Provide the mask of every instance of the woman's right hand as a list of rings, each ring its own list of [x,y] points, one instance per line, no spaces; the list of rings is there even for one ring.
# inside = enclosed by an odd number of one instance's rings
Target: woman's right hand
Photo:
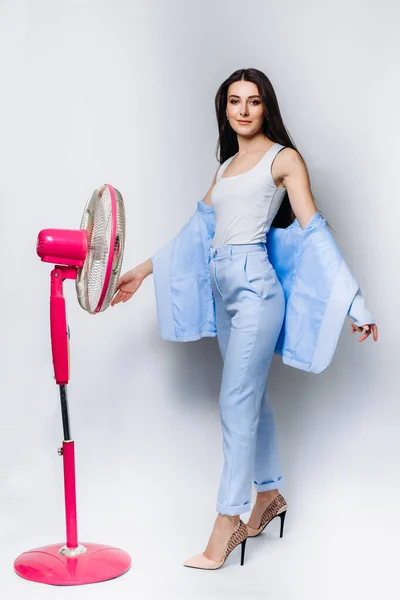
[[[124,303],[130,299],[140,286],[142,282],[149,273],[149,269],[146,267],[146,263],[142,263],[121,276],[118,282],[115,295],[111,303],[111,307],[122,301]]]

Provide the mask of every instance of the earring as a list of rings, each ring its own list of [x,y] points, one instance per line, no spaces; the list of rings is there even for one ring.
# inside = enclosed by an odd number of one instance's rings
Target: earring
[[[228,114],[227,116],[226,114],[226,119],[229,120]]]

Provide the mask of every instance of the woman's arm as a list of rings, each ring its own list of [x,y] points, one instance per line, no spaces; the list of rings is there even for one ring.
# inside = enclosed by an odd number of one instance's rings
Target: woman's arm
[[[212,206],[211,198],[211,194],[213,189],[216,184],[217,174],[221,165],[219,165],[215,174],[211,185],[204,198],[204,202],[210,206]]]
[[[143,278],[144,278],[153,273],[153,264],[151,258],[149,258],[144,262],[139,265],[143,274]]]
[[[277,155],[273,163],[271,171],[274,178],[277,181],[281,180],[285,186],[287,190],[291,206],[295,215],[303,229],[318,210],[316,206],[311,192],[310,183],[308,172],[300,154],[295,150],[291,148],[284,148]],[[351,322],[351,333],[357,331],[363,334],[357,341],[364,341],[372,332],[374,341],[378,341],[378,330],[375,323],[369,323]],[[349,313],[350,318],[354,318],[352,312],[359,314],[360,309],[364,307],[364,301],[360,289]]]
[[[111,305],[112,306],[119,303],[128,301],[138,289],[145,278],[153,272],[153,264],[151,259],[149,258],[126,273],[119,279]]]
[[[121,302],[125,302],[132,298],[133,294],[137,291],[144,279],[149,275],[153,273],[153,263],[151,258],[150,258],[132,269],[119,278],[114,297],[111,303],[111,307]],[[211,206],[211,193],[216,183],[217,174],[220,167],[220,165],[215,174],[211,185],[204,198],[205,203]]]
[[[287,190],[291,207],[303,230],[311,218],[318,210],[316,206],[311,192],[310,183],[308,172],[301,156],[297,151],[289,147],[280,151],[276,156],[273,162],[271,171],[275,181],[282,181]]]

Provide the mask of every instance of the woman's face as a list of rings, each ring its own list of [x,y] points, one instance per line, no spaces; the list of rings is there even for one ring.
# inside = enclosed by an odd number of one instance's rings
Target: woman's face
[[[262,101],[255,83],[241,80],[230,84],[228,90],[226,112],[230,124],[232,128],[237,134],[245,136],[253,135],[261,129],[264,119],[264,111]],[[240,121],[248,121],[245,123]]]

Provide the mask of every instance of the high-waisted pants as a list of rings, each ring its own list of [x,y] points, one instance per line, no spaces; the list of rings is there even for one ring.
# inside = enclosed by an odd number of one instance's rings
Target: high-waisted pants
[[[251,244],[230,244],[210,249],[210,267],[211,285],[215,302],[218,345],[223,359],[223,368],[219,402],[223,442],[224,461],[217,498],[217,511],[221,514],[238,515],[251,509],[252,482],[257,492],[275,489],[282,485],[283,478],[276,436],[274,416],[267,397],[267,377],[276,344],[283,322],[285,311],[284,293],[275,271],[268,258],[266,245],[262,242]]]

